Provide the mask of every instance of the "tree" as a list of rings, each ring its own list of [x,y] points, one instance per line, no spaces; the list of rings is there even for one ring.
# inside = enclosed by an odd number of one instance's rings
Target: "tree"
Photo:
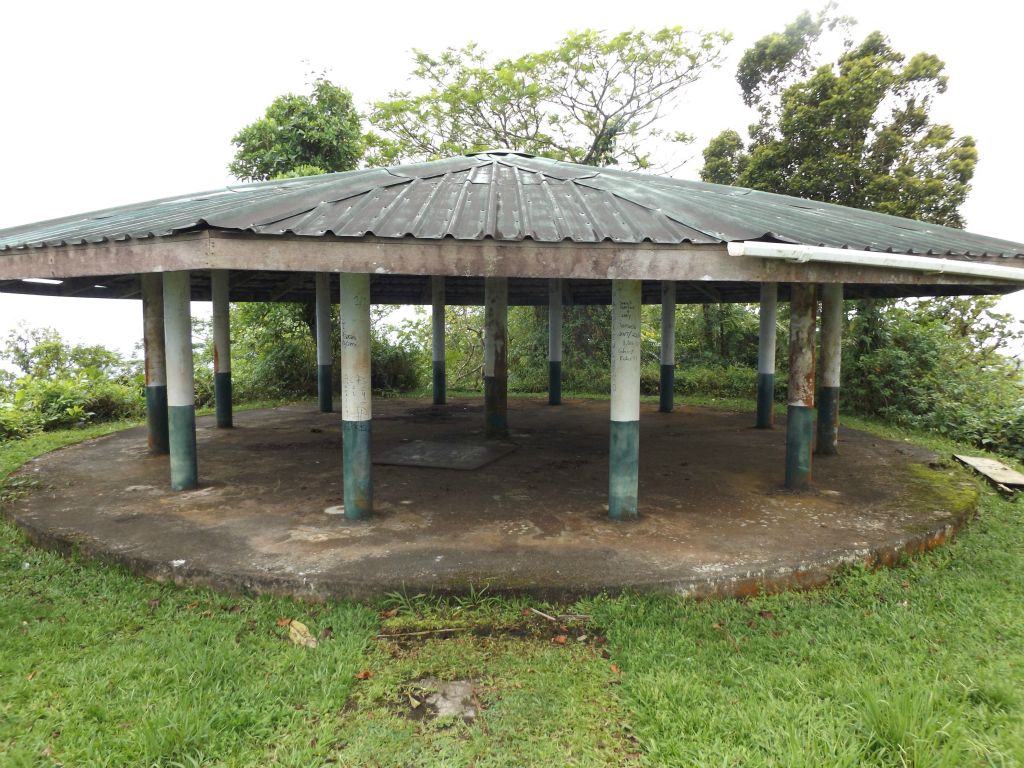
[[[228,170],[237,178],[252,181],[261,181],[275,178],[311,175],[355,169],[362,158],[364,150],[360,120],[349,91],[335,85],[321,75],[313,82],[310,96],[287,94],[276,98],[266,110],[264,117],[243,128],[231,139],[237,150]]]
[[[923,52],[908,58],[892,48],[882,32],[870,32],[858,46],[847,39],[836,63],[812,68],[814,48],[824,31],[848,28],[852,21],[830,17],[831,6],[814,18],[805,12],[782,32],[763,37],[743,55],[736,75],[746,104],[758,110],[759,120],[747,130],[750,141],[746,146],[737,131],[723,131],[705,148],[702,180],[732,184],[960,227],[964,224],[958,210],[968,194],[977,161],[976,145],[970,136],[957,137],[949,125],[932,123],[929,113],[935,98],[947,89],[942,60]]]
[[[388,100],[375,103],[368,119],[377,132],[368,137],[375,162],[386,164],[403,160],[422,160],[493,148],[507,148],[590,165],[626,164],[637,168],[650,165],[649,141],[666,134],[659,125],[682,88],[698,79],[707,68],[719,65],[721,46],[730,38],[724,33],[687,32],[676,26],[652,34],[630,30],[610,37],[592,30],[568,34],[555,49],[489,63],[487,54],[471,43],[462,48],[448,48],[437,58],[417,49],[412,76],[426,88],[421,93],[393,92]],[[673,134],[670,139],[685,140],[684,134]]]
[[[846,38],[836,63],[816,66],[818,44],[827,32],[849,31],[853,20],[831,17],[832,5],[816,16],[805,13],[779,33],[764,36],[742,56],[736,76],[745,103],[757,110],[758,121],[748,129],[747,143],[735,130],[722,131],[704,150],[703,179],[855,207],[957,227],[965,224],[959,210],[969,190],[978,156],[971,137],[957,137],[950,126],[930,121],[932,103],[948,87],[941,60],[923,52],[908,58],[892,48],[883,34],[872,31],[858,45]],[[999,353],[1020,334],[1008,316],[995,314],[992,296],[905,302],[855,301],[844,343],[844,398],[853,408],[900,423],[937,431],[953,438],[1018,454],[1024,453],[1024,394],[1018,368]]]

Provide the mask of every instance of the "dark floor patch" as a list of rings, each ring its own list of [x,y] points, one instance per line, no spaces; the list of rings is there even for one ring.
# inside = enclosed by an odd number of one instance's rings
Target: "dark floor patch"
[[[373,457],[375,464],[459,470],[475,470],[493,462],[515,450],[517,446],[507,443],[488,443],[444,442],[414,440]]]

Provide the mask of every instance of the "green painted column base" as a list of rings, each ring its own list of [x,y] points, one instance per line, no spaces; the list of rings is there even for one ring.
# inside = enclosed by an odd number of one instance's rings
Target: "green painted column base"
[[[432,376],[433,394],[433,403],[436,405],[442,405],[446,403],[446,365],[444,360],[435,360],[432,364],[433,372]]]
[[[639,421],[624,422],[610,421],[609,484],[609,518],[616,520],[632,520],[638,517],[639,444]]]
[[[561,374],[561,361],[553,361],[549,360],[549,385],[548,389],[549,395],[549,405],[561,405],[561,391],[562,387]]]
[[[775,375],[771,373],[757,373],[757,400],[756,429],[772,429],[774,425],[774,385]]]
[[[350,520],[368,519],[372,514],[373,504],[372,459],[372,420],[353,421],[343,420],[342,424],[343,446],[343,493],[345,517]]]
[[[190,490],[198,487],[198,474],[195,423],[195,407],[190,406],[168,406],[168,416],[171,489],[177,491]]]
[[[485,377],[484,383],[485,399],[485,435],[490,438],[508,438],[507,411],[507,381],[494,377]]]
[[[794,490],[803,490],[808,488],[811,480],[811,464],[814,412],[813,407],[789,405],[788,409],[786,443],[785,487]]]
[[[817,443],[815,453],[821,455],[837,455],[838,449],[839,387],[820,387],[818,399]]]
[[[218,372],[214,377],[216,427],[221,428],[231,428],[233,424],[232,401],[232,384],[230,372]]]
[[[660,400],[659,411],[667,413],[673,411],[674,405],[674,379],[675,365],[661,364],[660,371]]]
[[[325,413],[329,413],[333,411],[333,403],[332,388],[333,384],[332,367],[331,363],[324,365],[318,365],[317,376],[317,386],[319,411]]]
[[[167,407],[167,390],[166,385],[150,385],[145,388],[147,421],[147,439],[149,450],[155,454],[169,454],[168,412]]]

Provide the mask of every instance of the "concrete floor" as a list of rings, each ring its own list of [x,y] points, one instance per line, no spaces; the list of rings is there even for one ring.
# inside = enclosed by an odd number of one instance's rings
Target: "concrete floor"
[[[28,464],[21,473],[38,481],[37,489],[6,511],[39,545],[83,551],[154,578],[209,585],[230,591],[286,593],[312,599],[373,596],[399,589],[456,592],[489,583],[491,591],[516,590],[553,598],[627,589],[701,595],[738,594],[823,583],[843,562],[889,562],[903,550],[918,550],[940,543],[974,511],[972,502],[951,510],[949,485],[974,487],[959,469],[943,469],[936,484],[919,468],[935,458],[922,449],[843,429],[839,457],[815,458],[813,492],[797,494],[782,490],[785,424],[772,431],[751,429],[752,416],[688,407],[664,415],[647,405],[641,410],[640,521],[618,524],[607,519],[608,404],[600,401],[569,401],[557,408],[538,400],[513,399],[508,417],[516,450],[479,469],[467,471],[375,465],[375,518],[355,524],[325,511],[342,504],[340,415],[317,413],[312,404],[236,413],[234,430],[215,430],[210,417],[198,420],[201,489],[180,494],[169,491],[167,458],[148,455],[143,429],[133,429],[49,454]],[[387,399],[374,402],[374,451],[378,456],[411,440],[483,442],[481,403],[462,399],[439,408],[416,400]]]

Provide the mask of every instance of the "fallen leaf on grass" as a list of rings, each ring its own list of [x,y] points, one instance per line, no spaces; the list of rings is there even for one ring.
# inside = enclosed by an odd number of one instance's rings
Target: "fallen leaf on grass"
[[[318,638],[321,642],[325,640],[330,639],[333,635],[333,629],[330,627],[325,627],[320,633]]]
[[[618,665],[614,663],[613,662],[610,666],[611,671],[615,674],[620,674],[621,671]]]
[[[363,670],[356,673],[355,678],[359,680],[367,680],[373,677],[373,672],[370,670]]]
[[[292,620],[289,624],[289,640],[295,645],[312,648],[316,648],[318,644],[317,639],[311,635],[307,627],[296,620]]]
[[[551,638],[551,642],[560,645],[565,645],[567,640],[567,635],[556,635]]]
[[[722,630],[723,628],[722,624],[718,622],[716,622],[711,625],[712,630],[713,629],[718,630]]]
[[[34,679],[37,675],[37,671],[32,671],[25,677],[26,681],[30,681]]]
[[[381,618],[385,619],[389,619],[393,618],[397,616],[399,612],[397,608],[386,610],[380,613]]]
[[[151,611],[155,610],[160,607],[162,601],[158,598],[148,600],[148,606]]]
[[[236,614],[241,612],[242,608],[240,604],[234,604],[226,608],[227,613]]]
[[[769,610],[761,610],[757,613],[762,619],[771,620],[775,618],[775,616],[773,612]]]
[[[289,618],[276,618],[276,625],[280,627],[290,626],[292,620]]]

